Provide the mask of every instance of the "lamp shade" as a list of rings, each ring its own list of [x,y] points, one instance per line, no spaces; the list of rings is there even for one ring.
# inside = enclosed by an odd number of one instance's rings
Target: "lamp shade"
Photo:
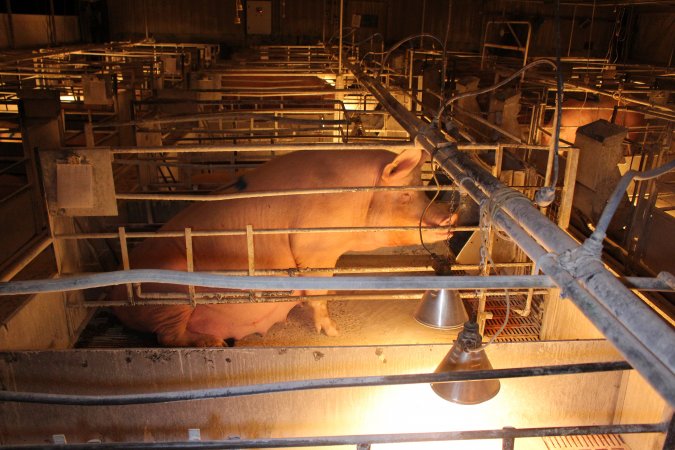
[[[491,370],[492,368],[486,353],[481,347],[482,338],[478,331],[478,326],[476,322],[472,321],[466,323],[449,352],[434,372],[439,373],[455,371],[480,370]],[[500,391],[500,382],[496,379],[488,380],[460,381],[437,383],[432,383],[431,386],[435,393],[446,400],[461,404],[479,404],[492,398]]]
[[[427,290],[424,294],[421,301],[414,314],[414,318],[423,325],[434,328],[443,329],[451,329],[461,327],[469,318],[463,302],[458,292],[452,290],[442,289],[440,290]]]

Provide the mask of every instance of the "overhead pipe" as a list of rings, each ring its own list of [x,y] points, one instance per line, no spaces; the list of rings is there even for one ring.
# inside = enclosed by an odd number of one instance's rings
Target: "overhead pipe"
[[[522,194],[506,186],[449,143],[438,129],[425,123],[402,105],[376,80],[355,65],[347,64],[362,85],[369,89],[382,105],[424,149],[428,151],[457,184],[465,189],[476,202],[480,203],[496,196],[502,199],[491,221],[506,232],[528,255],[544,273],[550,275],[565,296],[571,299],[609,340],[614,343],[627,359],[671,405],[675,407],[675,354],[672,350],[675,343],[675,331],[647,305],[622,285],[618,279],[608,271],[600,260],[573,253],[581,247],[558,226],[551,222]]]
[[[65,291],[96,288],[133,283],[155,283],[196,286],[205,288],[259,290],[385,290],[466,289],[477,289],[482,288],[495,289],[551,288],[556,286],[547,276],[519,275],[486,277],[482,276],[423,277],[415,276],[385,277],[351,276],[329,278],[325,277],[227,276],[205,272],[186,272],[174,270],[154,269],[135,269],[74,276],[52,279],[16,281],[9,283],[0,283],[0,296]]]
[[[206,272],[187,272],[175,270],[155,269],[134,269],[63,277],[53,279],[29,280],[0,283],[0,296],[45,293],[97,288],[133,283],[157,283],[221,289],[246,290],[330,290],[341,291],[364,290],[388,290],[469,289],[523,289],[556,287],[555,278],[544,275],[527,275],[481,276],[463,275],[432,277],[406,276],[383,277],[373,276],[345,276],[330,278],[319,276],[313,277],[245,276],[228,276]],[[630,280],[637,287],[642,286],[650,290],[671,291],[668,280],[660,278],[644,279],[635,277]]]

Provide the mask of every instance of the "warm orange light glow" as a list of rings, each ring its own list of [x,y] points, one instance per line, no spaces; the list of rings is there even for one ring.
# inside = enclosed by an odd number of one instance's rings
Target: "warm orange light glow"
[[[369,420],[367,433],[416,433],[450,431],[490,429],[503,427],[495,415],[494,400],[477,405],[461,405],[448,402],[437,396],[428,384],[418,384],[405,386],[391,386],[380,390],[373,398],[369,406]],[[374,449],[428,449],[493,450],[502,449],[501,440],[482,440],[480,441],[449,441],[421,443],[385,444],[372,445]]]

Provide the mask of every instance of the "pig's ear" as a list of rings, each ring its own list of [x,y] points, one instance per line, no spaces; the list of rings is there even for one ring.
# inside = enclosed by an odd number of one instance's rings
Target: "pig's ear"
[[[413,148],[406,150],[396,157],[393,162],[385,166],[382,176],[383,181],[390,182],[400,180],[410,175],[421,162],[423,158],[424,153],[422,149]]]

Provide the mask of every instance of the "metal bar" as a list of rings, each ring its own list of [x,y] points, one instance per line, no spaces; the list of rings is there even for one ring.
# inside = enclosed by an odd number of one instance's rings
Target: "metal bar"
[[[577,89],[595,94],[613,98],[618,98],[615,96],[620,95],[621,101],[638,105],[645,106],[652,109],[656,109],[668,113],[675,114],[675,109],[665,105],[661,105],[656,103],[622,95],[618,92],[612,92],[595,88],[568,80],[564,84]],[[554,84],[556,83],[544,80],[540,80],[546,84]]]
[[[0,198],[0,204],[4,203],[8,201],[22,193],[32,188],[32,184],[30,183],[22,186],[11,193],[2,198]]]
[[[7,295],[29,294],[87,289],[131,283],[156,283],[186,285],[221,289],[292,290],[403,290],[446,289],[475,289],[479,288],[502,289],[550,288],[556,286],[549,277],[536,275],[498,276],[469,276],[429,277],[411,276],[389,277],[348,276],[331,278],[324,277],[224,276],[206,272],[186,272],[158,269],[136,269],[125,271],[117,271],[52,279],[18,281],[0,284],[0,296]]]
[[[20,258],[11,262],[9,266],[4,268],[0,274],[0,281],[5,283],[9,281],[28,265],[47,248],[53,243],[51,236],[44,236],[34,243],[32,247],[20,253]]]
[[[479,202],[491,197],[498,192],[507,192],[513,196],[503,201],[492,220],[510,236],[540,267],[544,273],[551,275],[565,297],[569,297],[650,383],[671,405],[675,405],[675,354],[672,350],[675,340],[675,331],[647,305],[628,290],[605,267],[600,260],[587,258],[573,267],[562,263],[557,256],[579,248],[576,242],[537,210],[526,198],[507,187],[479,166],[467,154],[445,147],[438,151],[438,145],[447,146],[447,141],[437,129],[430,127],[408,111],[386,91],[378,81],[367,75],[358,67],[349,64],[351,70],[402,126],[430,153],[435,153],[437,160],[457,184],[465,188],[475,201]],[[538,251],[532,244],[533,238],[548,254],[546,258],[534,258],[523,245],[528,245],[532,251]],[[521,230],[517,239],[513,234],[513,230]]]
[[[515,448],[515,436],[503,436],[502,450],[514,450]],[[514,430],[514,428],[512,427],[504,427],[503,429],[506,431]]]
[[[134,154],[157,153],[169,152],[174,153],[211,153],[234,152],[265,152],[276,151],[274,152],[304,150],[321,151],[344,150],[373,150],[394,149],[394,151],[403,151],[407,149],[414,148],[415,144],[408,142],[393,143],[389,142],[383,143],[381,144],[344,144],[328,143],[314,144],[310,143],[292,144],[247,144],[227,145],[223,144],[215,145],[185,145],[169,147],[156,146],[152,147],[114,147],[110,148],[111,154]],[[77,147],[70,150],[77,151]]]
[[[127,238],[126,231],[124,227],[119,227],[118,232],[122,262],[122,266],[125,271],[130,270],[130,266],[128,250]],[[127,299],[127,303],[133,305],[134,303],[133,288],[130,282],[126,284]]]
[[[15,40],[14,27],[12,11],[11,6],[11,0],[5,0],[6,7],[8,18],[8,43],[10,48],[15,48]]]
[[[246,225],[246,234],[247,250],[247,254],[248,276],[255,276],[255,255],[253,235],[253,229],[252,225]]]
[[[206,272],[186,272],[158,269],[136,269],[49,279],[20,281],[0,283],[0,296],[87,289],[131,283],[158,283],[184,285],[223,289],[290,290],[334,290],[343,291],[366,290],[465,289],[520,289],[557,287],[552,277],[542,275],[480,276],[421,277],[415,276],[382,277],[364,276],[327,278],[323,277],[235,276],[227,276]],[[663,283],[665,290],[672,290],[662,280],[657,280],[653,283]]]
[[[339,11],[339,34],[338,65],[338,74],[342,74],[343,64],[343,34],[344,4],[344,0],[340,0]]]
[[[296,276],[300,274],[319,273],[331,272],[335,274],[376,273],[427,272],[433,272],[433,266],[429,265],[405,266],[405,265],[369,267],[348,267],[344,266],[335,268],[299,268],[277,269],[256,269],[256,275],[261,276],[286,275],[291,276]],[[662,290],[669,286],[671,290],[675,290],[675,287],[668,284],[666,280],[636,277],[639,287],[631,283],[632,278],[629,277],[628,282],[633,287],[637,289],[648,290]],[[491,265],[492,267],[503,268],[530,268],[535,264],[531,262],[519,262],[514,263],[496,263]],[[452,264],[449,269],[453,271],[480,270],[479,264]],[[231,275],[244,276],[248,274],[248,270],[236,270],[209,271],[209,273],[224,275]],[[63,273],[61,274],[67,276],[78,275],[85,275],[84,271],[74,273]]]
[[[369,446],[373,444],[391,444],[395,443],[494,439],[589,435],[647,433],[662,433],[667,425],[659,423],[643,424],[576,426],[539,428],[512,428],[488,430],[455,431],[445,432],[392,434],[350,435],[344,436],[287,438],[235,439],[212,441],[179,441],[157,442],[97,443],[40,445],[13,445],[3,446],[3,450],[35,450],[44,449],[55,450],[71,448],[85,450],[95,450],[103,448],[111,450],[131,450],[220,449],[263,448],[282,448],[350,445]]]
[[[185,236],[186,256],[187,272],[194,272],[193,242],[192,237],[192,232],[191,228],[185,228]],[[195,299],[195,285],[188,285],[188,294],[191,306],[196,306]]]
[[[311,295],[289,295],[287,291],[267,291],[257,296],[251,296],[249,292],[241,292],[229,291],[225,293],[195,293],[195,304],[214,304],[280,302],[336,301],[419,301],[422,295],[421,291],[414,294],[398,294],[391,292],[384,294],[354,294],[350,292],[343,294]],[[137,288],[136,297],[142,300],[142,305],[169,305],[190,304],[190,299],[183,293],[139,293]],[[100,307],[127,306],[128,302],[120,300],[87,300],[72,306],[89,308]],[[503,296],[505,292],[501,289],[497,291],[486,291],[485,296]],[[460,292],[460,298],[465,299],[475,299],[475,293]],[[534,293],[541,296],[548,291],[538,290]],[[524,292],[510,290],[511,295],[522,294]]]
[[[567,229],[569,226],[572,209],[574,195],[579,157],[579,148],[570,147],[567,152],[565,164],[565,171],[560,203],[558,211],[558,226],[563,229]]]
[[[405,227],[344,227],[310,228],[268,229],[260,229],[254,230],[254,234],[264,235],[277,234],[329,233],[342,232],[369,232],[392,231],[416,231],[420,228],[416,226],[409,226]],[[54,235],[55,239],[75,240],[88,239],[113,239],[119,236],[115,233],[78,233],[76,234],[62,234]],[[158,231],[156,232],[137,232],[127,233],[128,238],[160,238],[175,237],[180,238],[184,236],[183,231]],[[245,236],[245,230],[206,230],[202,231],[192,231],[193,237],[226,236]],[[459,226],[457,227],[422,227],[422,230],[441,230],[445,229],[455,231],[474,231],[479,228],[476,226]]]
[[[470,112],[460,107],[455,105],[455,108],[463,114],[478,122],[491,128],[510,139],[519,144],[523,141],[518,137],[510,133],[497,125],[492,123],[476,114]]]
[[[267,191],[242,192],[218,194],[196,195],[174,194],[140,194],[126,193],[116,194],[116,199],[121,200],[150,200],[173,201],[219,201],[240,199],[302,195],[327,194],[366,192],[403,191],[454,191],[458,189],[453,186],[360,186],[358,187],[324,188],[312,189],[298,189]]]
[[[613,361],[562,365],[482,370],[451,371],[449,372],[376,376],[332,378],[292,381],[242,386],[234,386],[181,391],[140,393],[109,395],[77,395],[24,392],[0,390],[0,401],[10,402],[89,406],[112,406],[149,404],[221,398],[226,398],[282,392],[291,392],[326,388],[382,386],[465,381],[579,374],[588,373],[631,370],[632,366],[622,361]],[[658,431],[665,431],[665,424],[658,424]]]

